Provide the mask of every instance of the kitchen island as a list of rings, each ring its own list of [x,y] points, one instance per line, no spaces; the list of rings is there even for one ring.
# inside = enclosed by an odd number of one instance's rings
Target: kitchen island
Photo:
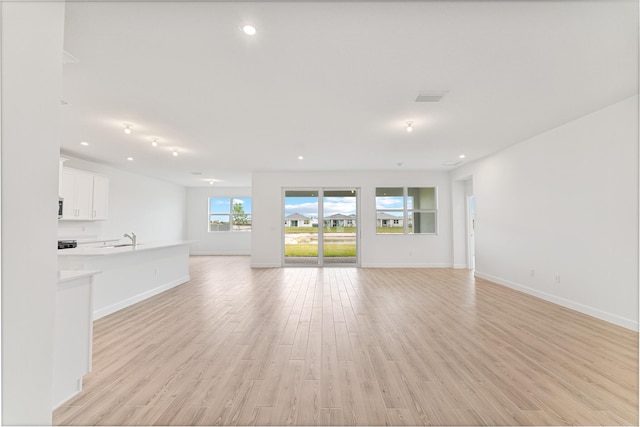
[[[63,270],[97,270],[102,272],[93,278],[93,320],[98,319],[174,287],[189,281],[189,241],[175,241],[173,242],[145,242],[135,245],[114,245],[92,246],[58,250],[58,269]]]
[[[53,410],[57,407],[82,390],[82,377],[91,370],[92,340],[93,321],[92,316],[92,300],[93,288],[92,283],[98,271],[73,270],[75,271],[58,271],[58,277],[54,329],[53,395]]]

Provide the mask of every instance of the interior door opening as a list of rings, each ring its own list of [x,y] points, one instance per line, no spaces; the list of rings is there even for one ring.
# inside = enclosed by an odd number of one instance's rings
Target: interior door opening
[[[475,199],[473,195],[467,196],[467,264],[469,269],[475,270]]]

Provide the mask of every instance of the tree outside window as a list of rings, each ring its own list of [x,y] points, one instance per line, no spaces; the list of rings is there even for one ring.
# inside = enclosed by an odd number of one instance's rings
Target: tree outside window
[[[234,231],[250,231],[252,222],[251,217],[251,198],[218,197],[209,199],[209,232]]]

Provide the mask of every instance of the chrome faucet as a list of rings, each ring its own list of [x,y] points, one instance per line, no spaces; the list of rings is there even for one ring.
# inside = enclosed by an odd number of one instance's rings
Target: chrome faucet
[[[131,232],[131,235],[125,233],[123,237],[127,237],[127,238],[131,239],[133,247],[134,246],[136,246],[137,235],[136,237],[135,233]]]

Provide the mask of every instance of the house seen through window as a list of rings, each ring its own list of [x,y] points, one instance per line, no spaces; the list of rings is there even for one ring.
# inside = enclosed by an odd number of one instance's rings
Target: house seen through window
[[[376,234],[437,234],[437,192],[435,187],[378,187],[376,191]]]
[[[251,198],[233,197],[213,197],[209,199],[209,232],[234,231],[250,231],[252,222],[251,207]]]

